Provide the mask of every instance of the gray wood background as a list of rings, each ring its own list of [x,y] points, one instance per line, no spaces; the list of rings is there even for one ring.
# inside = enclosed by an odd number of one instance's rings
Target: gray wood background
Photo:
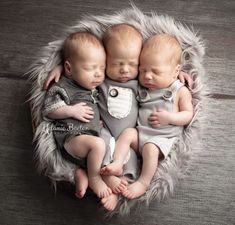
[[[90,225],[107,224],[188,225],[231,225],[235,223],[235,111],[235,0],[205,0],[134,0],[135,4],[142,10],[148,14],[152,9],[160,14],[168,14],[188,25],[193,25],[205,39],[207,44],[205,63],[207,83],[205,88],[210,95],[206,100],[205,109],[214,115],[207,119],[202,130],[202,140],[200,145],[196,146],[194,150],[200,150],[190,169],[190,174],[177,185],[175,193],[170,199],[161,203],[152,203],[149,209],[144,208],[138,213],[133,213],[128,217],[121,218],[115,217],[108,221],[103,218],[104,214],[95,198],[89,195],[81,202],[73,197],[71,188],[61,186],[55,195],[47,179],[37,174],[33,159],[32,132],[29,106],[27,101],[30,84],[26,77],[22,76],[37,55],[38,51],[49,42],[59,38],[67,26],[72,25],[85,13],[99,15],[113,12],[130,6],[128,1],[104,0],[89,0],[85,1],[73,0],[52,0],[44,1],[28,0],[22,1],[0,0],[0,116],[1,120],[0,139],[0,225],[46,225],[79,224]]]

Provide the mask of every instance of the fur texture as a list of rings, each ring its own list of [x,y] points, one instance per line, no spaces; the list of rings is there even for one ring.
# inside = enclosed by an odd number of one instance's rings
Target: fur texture
[[[183,49],[182,60],[183,70],[187,71],[194,80],[194,84],[192,92],[195,115],[190,125],[185,128],[184,132],[179,142],[175,145],[168,158],[160,163],[150,187],[146,194],[138,199],[132,200],[127,200],[120,197],[118,206],[112,214],[127,214],[134,205],[145,203],[148,205],[154,199],[160,201],[172,194],[177,181],[185,175],[189,167],[190,160],[195,153],[192,149],[193,144],[197,142],[198,138],[196,137],[199,132],[202,104],[202,83],[200,78],[204,76],[204,71],[202,63],[204,52],[204,45],[202,39],[192,30],[168,16],[160,16],[155,13],[147,16],[134,6],[130,8],[116,13],[116,14],[100,16],[86,16],[74,26],[69,28],[64,34],[65,38],[69,33],[83,30],[91,32],[101,38],[105,30],[113,24],[126,23],[133,25],[142,33],[145,39],[155,34],[162,33],[167,33],[176,37],[180,43]],[[39,172],[44,174],[50,178],[55,183],[58,181],[68,181],[74,183],[74,175],[75,165],[69,163],[63,159],[58,151],[57,151],[52,132],[50,133],[51,123],[47,121],[43,121],[41,113],[45,95],[45,91],[42,91],[43,84],[48,74],[48,72],[61,62],[60,52],[63,40],[60,40],[49,43],[43,50],[37,60],[32,66],[29,72],[30,77],[33,82],[30,101],[31,102],[32,118],[35,129],[34,141],[36,142],[36,159]]]

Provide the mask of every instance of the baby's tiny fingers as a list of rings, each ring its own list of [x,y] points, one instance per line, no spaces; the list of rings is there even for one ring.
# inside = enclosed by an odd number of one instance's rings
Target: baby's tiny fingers
[[[188,83],[188,85],[187,85],[190,91],[191,90],[192,90],[193,85],[193,81],[191,80],[189,80]]]
[[[89,106],[86,105],[85,108],[86,110],[90,110],[93,111],[93,108]],[[85,104],[86,104],[86,103],[85,102]]]
[[[60,74],[56,74],[55,81],[56,82],[58,82],[60,78]]]
[[[148,123],[150,124],[149,125],[155,128],[159,126],[161,124],[157,121],[152,121]]]
[[[89,120],[84,117],[83,117],[79,119],[81,120],[80,121],[87,123],[91,121]]]
[[[84,118],[89,119],[89,120],[94,118],[93,115],[87,114],[86,115],[85,113]]]
[[[43,86],[43,90],[47,90],[51,81],[52,81],[52,78],[49,77],[46,82],[45,82]]]
[[[150,121],[154,121],[157,120],[157,116],[153,115],[155,116],[151,116],[147,119]]]
[[[90,110],[91,109],[86,109],[86,113],[92,115],[94,115],[94,111],[92,109]]]
[[[157,112],[155,111],[151,113],[149,117],[156,116]]]

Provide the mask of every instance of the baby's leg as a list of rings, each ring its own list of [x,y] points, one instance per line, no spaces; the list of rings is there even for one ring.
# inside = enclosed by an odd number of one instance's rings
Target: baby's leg
[[[84,194],[85,195],[88,185],[88,178],[86,173],[83,169],[79,168],[77,170],[76,168],[75,175],[75,183],[76,187],[75,196],[79,198],[83,198]]]
[[[111,194],[111,189],[105,184],[100,175],[100,171],[102,160],[104,156],[105,152],[105,145],[102,139],[101,138],[89,135],[81,135],[73,138],[68,142],[64,145],[65,149],[72,155],[83,158],[87,157],[87,161],[88,179],[89,186],[97,195],[97,196],[101,198],[106,197],[110,194]]]
[[[123,171],[123,164],[130,148],[130,146],[134,149],[136,150],[138,145],[138,134],[136,129],[134,128],[127,128],[122,132],[118,138],[117,142],[116,142],[114,154],[113,158],[113,162],[107,166],[103,167],[101,170],[101,174],[104,175],[113,175],[118,176],[122,175]]]
[[[113,193],[107,197],[102,198],[101,203],[103,204],[104,208],[108,210],[108,211],[112,211],[116,208],[118,201],[118,196],[117,194],[113,194]]]
[[[149,186],[157,168],[159,155],[160,155],[160,151],[158,147],[152,143],[148,143],[144,145],[144,146],[142,154],[143,160],[143,164],[141,174],[137,181],[127,187],[127,189],[122,192],[123,196],[130,199],[138,198],[146,192]]]

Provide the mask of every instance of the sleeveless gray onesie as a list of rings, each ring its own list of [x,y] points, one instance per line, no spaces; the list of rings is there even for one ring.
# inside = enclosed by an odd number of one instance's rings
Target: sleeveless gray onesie
[[[184,85],[177,80],[169,87],[164,89],[160,89],[152,91],[148,90],[145,88],[140,88],[139,93],[139,106],[140,104],[139,113],[138,124],[137,128],[139,133],[139,147],[141,152],[145,143],[152,143],[159,147],[164,157],[167,157],[174,143],[179,135],[182,134],[183,126],[168,125],[157,128],[153,128],[149,126],[148,121],[150,114],[158,109],[164,109],[170,112],[174,111],[173,110],[173,106],[175,98],[177,91]]]

